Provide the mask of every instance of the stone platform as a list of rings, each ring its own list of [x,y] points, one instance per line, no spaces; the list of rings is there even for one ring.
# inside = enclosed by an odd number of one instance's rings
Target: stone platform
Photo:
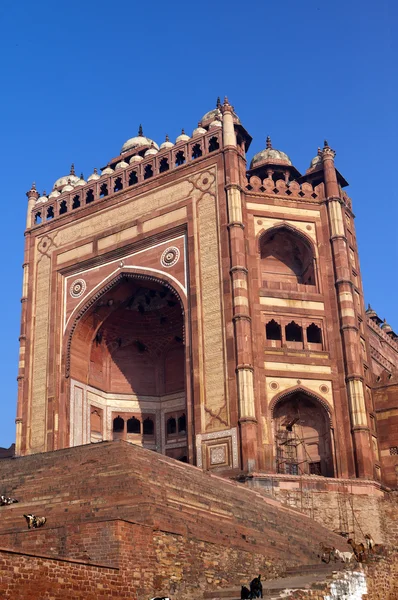
[[[135,598],[144,599],[163,593],[177,599],[202,598],[207,591],[241,585],[260,571],[264,579],[275,578],[289,567],[312,564],[318,561],[319,542],[347,549],[344,540],[297,511],[244,486],[125,442],[100,443],[19,458],[5,459],[0,462],[0,493],[18,498],[20,503],[0,508],[0,597],[40,599],[51,588],[52,599],[70,598],[71,589],[76,599]],[[27,530],[24,512],[48,517],[46,525],[41,529]]]

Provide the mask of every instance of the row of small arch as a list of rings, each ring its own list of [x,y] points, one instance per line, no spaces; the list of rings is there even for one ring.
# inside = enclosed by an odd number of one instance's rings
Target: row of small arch
[[[182,150],[175,154],[175,167],[182,166],[186,161],[185,152]],[[167,172],[170,168],[169,159],[164,157],[160,160],[159,167],[159,173]],[[124,189],[122,177],[117,177],[113,183],[113,189],[111,193],[115,193]],[[138,184],[138,172],[134,170],[129,173],[128,187]],[[195,144],[192,148],[192,160],[202,157],[202,150],[200,144]],[[154,174],[152,164],[147,164],[144,168],[143,180],[151,178]],[[216,151],[219,147],[218,138],[214,137],[209,140],[209,152]],[[100,187],[99,192],[99,198],[103,198],[109,195],[108,184],[104,182]],[[85,204],[91,204],[95,199],[94,192],[91,188],[86,192],[85,199]],[[82,200],[80,195],[76,194],[72,201],[72,210],[79,208],[82,204]],[[59,216],[68,212],[67,200],[62,200],[59,205]],[[56,216],[54,212],[54,206],[49,206],[46,211],[45,220],[51,220]],[[41,211],[37,211],[34,217],[34,224],[40,224],[44,217]]]
[[[285,326],[285,338],[287,342],[303,342],[303,328],[292,320],[290,323]],[[282,327],[278,322],[273,319],[266,324],[266,340],[282,341]],[[322,343],[322,332],[320,327],[313,323],[311,323],[306,329],[307,343]]]
[[[154,422],[152,418],[148,417],[143,420],[142,425],[142,432],[141,429],[141,421],[133,415],[132,417],[127,420],[127,433],[136,434],[142,434],[145,436],[154,436]],[[173,435],[177,434],[186,435],[186,415],[182,414],[177,419],[174,417],[170,417],[166,422],[166,429],[167,435]],[[119,433],[124,432],[125,426],[125,421],[122,417],[118,416],[113,421],[113,433]]]

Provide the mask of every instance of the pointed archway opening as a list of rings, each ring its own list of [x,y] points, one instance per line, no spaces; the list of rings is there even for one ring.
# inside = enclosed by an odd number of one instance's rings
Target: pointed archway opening
[[[155,278],[130,275],[122,277],[92,304],[81,317],[73,333],[70,346],[71,410],[71,445],[104,439],[123,439],[183,461],[188,461],[187,403],[186,394],[184,326],[184,313],[180,298],[171,286]],[[176,427],[170,428],[170,422],[175,422]]]
[[[314,398],[302,391],[298,390],[280,399],[276,404],[273,411],[275,442],[276,472],[291,475],[319,475],[327,477],[334,477],[332,442],[332,435],[329,415],[325,408]]]
[[[267,287],[271,289],[312,292],[317,291],[313,249],[308,240],[290,227],[282,226],[267,231],[260,237],[260,263],[262,287]]]

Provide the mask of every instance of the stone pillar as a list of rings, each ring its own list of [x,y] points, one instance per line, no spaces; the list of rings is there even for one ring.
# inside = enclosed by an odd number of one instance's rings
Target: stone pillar
[[[239,183],[239,156],[236,141],[233,118],[233,108],[226,98],[221,108],[223,115],[223,138],[226,169],[226,191],[228,211],[228,222],[230,246],[233,307],[233,316],[236,350],[236,365],[242,462],[242,467],[245,472],[250,472],[256,470],[257,458],[257,423],[254,396],[251,320],[248,293],[248,270],[246,264],[246,259],[241,190]]]
[[[328,209],[331,237],[331,242],[336,278],[335,284],[339,311],[341,333],[345,362],[347,391],[349,402],[351,425],[355,455],[357,476],[365,478],[373,478],[373,465],[370,441],[370,433],[365,401],[363,378],[363,372],[360,353],[359,333],[352,288],[350,265],[348,254],[347,240],[345,234],[342,209],[343,201],[340,196],[340,189],[338,184],[334,162],[335,152],[325,143],[322,153],[325,183],[326,199]]]
[[[35,187],[34,183],[31,188],[26,194],[28,198],[27,217],[27,230],[25,233],[25,247],[23,269],[23,281],[21,303],[21,325],[19,341],[20,343],[18,372],[17,380],[18,384],[18,390],[17,411],[15,423],[16,423],[16,436],[15,455],[21,455],[23,451],[22,444],[23,414],[23,408],[25,372],[26,333],[27,327],[27,310],[28,290],[29,268],[29,257],[30,233],[32,209],[39,195]]]

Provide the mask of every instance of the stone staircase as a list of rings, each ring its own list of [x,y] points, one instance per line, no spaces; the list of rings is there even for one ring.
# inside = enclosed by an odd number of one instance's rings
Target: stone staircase
[[[288,598],[287,593],[292,593],[299,590],[308,590],[316,586],[321,588],[328,578],[331,578],[332,574],[336,572],[336,565],[320,563],[310,565],[306,565],[301,567],[287,568],[283,577],[263,581],[263,599],[276,600]],[[203,600],[240,600],[240,589],[236,588],[232,588],[205,592],[203,596]],[[337,568],[341,568],[340,564]]]
[[[0,546],[1,535],[26,530],[23,513],[30,512],[48,519],[47,527],[56,527],[90,521],[124,519],[146,524],[158,529],[170,530],[216,542],[233,540],[240,547],[246,549],[254,545],[259,549],[266,550],[271,558],[289,552],[300,564],[314,561],[320,541],[346,549],[341,539],[297,511],[282,506],[276,501],[238,483],[207,473],[199,469],[124,442],[106,442],[18,458],[0,461],[0,493],[18,498],[20,503],[1,508],[0,533]]]

